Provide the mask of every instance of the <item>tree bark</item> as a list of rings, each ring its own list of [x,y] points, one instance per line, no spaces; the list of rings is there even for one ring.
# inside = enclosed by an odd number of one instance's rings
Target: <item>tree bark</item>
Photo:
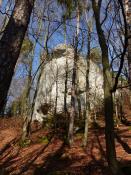
[[[85,115],[85,126],[84,137],[83,144],[85,148],[87,146],[88,134],[89,121],[90,115],[90,104],[89,97],[90,93],[89,80],[90,63],[90,45],[91,35],[90,30],[89,28],[88,39],[87,37],[88,43],[87,49],[88,51],[87,50],[88,54],[87,52],[86,65],[87,63],[86,67],[87,65],[86,72],[86,100]]]
[[[58,84],[58,79],[59,73],[58,66],[57,64],[56,73],[55,81],[56,87],[56,91],[55,102],[54,106],[55,104],[54,109],[54,129],[56,133],[57,125],[57,110],[58,96],[58,87],[59,89]]]
[[[30,19],[30,18],[34,4],[34,1],[36,0],[17,0],[11,16],[7,25],[5,28],[4,34],[3,35],[0,41],[0,112],[1,112],[6,102],[8,92],[12,78],[12,77],[14,73],[15,66],[19,56],[21,47]]]
[[[102,61],[103,69],[104,87],[104,101],[105,119],[105,129],[106,147],[106,151],[108,164],[111,170],[113,175],[117,174],[118,170],[118,166],[116,158],[115,144],[114,137],[114,129],[113,110],[113,100],[111,90],[112,84],[112,80],[111,76],[109,60],[108,55],[108,46],[107,46],[105,37],[100,22],[100,7],[97,5],[95,0],[92,0],[92,5],[94,13],[96,25],[97,32],[98,34],[98,38],[102,53]]]
[[[73,73],[72,77],[72,81],[71,96],[71,109],[70,116],[69,127],[68,136],[68,140],[70,147],[73,143],[73,134],[74,130],[73,132],[74,126],[74,121],[76,113],[76,85],[77,69],[77,56],[78,58],[77,53],[77,52],[75,49],[74,58]]]
[[[125,0],[123,3],[124,6],[125,4],[125,12],[127,24],[127,28],[128,36],[130,36],[131,34],[131,26],[130,28],[131,20],[131,14],[130,10],[131,8],[131,4],[129,0]],[[131,38],[129,38],[128,41],[128,53],[127,53],[128,67],[129,76],[128,79],[130,85],[131,83]],[[131,91],[131,86],[130,89]]]
[[[66,116],[67,114],[67,110],[68,112],[67,107],[67,94],[68,90],[67,86],[68,80],[68,61],[66,57],[66,61],[65,74],[65,85],[64,98],[64,110]]]
[[[77,87],[77,91],[76,89],[77,93],[76,91],[77,95],[77,99],[78,109],[78,118],[77,116],[78,120],[82,119],[82,115],[81,104],[81,98],[80,94],[79,81],[79,74],[77,77],[77,85],[76,83]],[[77,69],[78,69],[78,68],[77,67]]]
[[[68,140],[70,147],[73,143],[73,136],[74,132],[73,134],[74,130],[73,132],[74,127],[74,123],[76,112],[76,98],[77,100],[76,95],[77,88],[76,86],[77,74],[77,70],[78,54],[78,39],[79,31],[80,17],[80,13],[79,8],[77,3],[77,24],[76,31],[75,42],[74,57],[73,72],[72,77],[72,81],[71,96],[71,107],[70,118],[69,125],[68,136]]]

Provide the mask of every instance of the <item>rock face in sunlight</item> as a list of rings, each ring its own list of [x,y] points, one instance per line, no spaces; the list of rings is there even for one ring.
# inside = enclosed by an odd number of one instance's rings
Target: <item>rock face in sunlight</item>
[[[49,111],[53,113],[56,105],[56,113],[60,113],[64,111],[64,105],[65,87],[66,77],[68,77],[67,80],[67,99],[66,97],[68,111],[70,111],[71,95],[72,76],[73,60],[74,54],[73,50],[70,46],[66,46],[62,44],[59,44],[54,50],[52,55],[52,59],[49,60],[51,61],[46,61],[45,65],[44,65],[38,86],[39,86],[36,99],[33,116],[33,119],[38,119],[36,120],[42,121],[44,116],[45,117],[46,117]],[[93,108],[100,99],[103,99],[103,80],[102,71],[100,67],[96,62],[90,61],[90,71],[89,75],[90,91],[90,97],[91,107]],[[85,100],[86,78],[86,60],[83,56],[79,56],[78,67],[78,75],[77,73],[78,78],[77,82],[79,82],[79,93],[78,93],[80,98],[82,111],[84,108],[85,104]],[[68,72],[68,76],[66,76],[66,72]],[[76,105],[78,105],[77,100],[76,101]]]

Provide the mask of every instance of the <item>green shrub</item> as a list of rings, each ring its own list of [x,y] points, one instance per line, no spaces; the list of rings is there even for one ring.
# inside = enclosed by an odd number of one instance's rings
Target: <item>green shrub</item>
[[[39,138],[39,143],[48,144],[49,142],[49,140],[47,136],[43,136]]]
[[[131,131],[131,126],[129,126],[128,130]]]
[[[19,146],[23,148],[29,146],[31,142],[29,139],[25,139],[27,140],[22,141],[24,140],[20,140],[19,142]]]

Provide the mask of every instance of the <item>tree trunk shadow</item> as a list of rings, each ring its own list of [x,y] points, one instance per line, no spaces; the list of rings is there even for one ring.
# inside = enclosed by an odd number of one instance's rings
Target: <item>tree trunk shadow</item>
[[[63,153],[64,149],[64,142],[61,147],[53,154],[50,155],[43,164],[42,166],[35,169],[34,175],[39,175],[46,174],[47,175],[47,174],[52,172],[53,170],[54,172],[54,166],[52,166],[54,162],[56,163],[60,158]]]
[[[121,145],[125,151],[129,154],[131,154],[131,149],[127,143],[122,140],[121,141],[120,135],[119,137],[116,133],[115,136],[117,140]]]

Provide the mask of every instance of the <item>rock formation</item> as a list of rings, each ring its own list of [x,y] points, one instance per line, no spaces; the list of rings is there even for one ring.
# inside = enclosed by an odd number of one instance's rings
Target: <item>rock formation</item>
[[[56,105],[56,113],[60,113],[63,112],[64,108],[64,97],[65,87],[66,69],[68,69],[67,90],[67,103],[68,111],[70,111],[71,95],[72,76],[73,60],[74,54],[73,50],[70,46],[66,46],[62,44],[59,44],[54,50],[52,54],[52,58],[47,61],[43,67],[42,73],[40,78],[38,91],[37,94],[34,109],[33,115],[33,119],[38,119],[36,120],[42,121],[44,116],[45,118],[50,111],[52,114]],[[102,71],[98,64],[94,62],[91,59],[90,64],[89,82],[90,84],[90,101],[92,108],[95,106],[98,101],[97,100],[103,99],[103,80]],[[85,106],[85,99],[86,77],[86,60],[83,56],[79,56],[78,65],[78,72],[77,74],[79,82],[79,95],[81,103],[81,109],[83,110]],[[76,101],[76,105],[78,105],[77,103]]]

